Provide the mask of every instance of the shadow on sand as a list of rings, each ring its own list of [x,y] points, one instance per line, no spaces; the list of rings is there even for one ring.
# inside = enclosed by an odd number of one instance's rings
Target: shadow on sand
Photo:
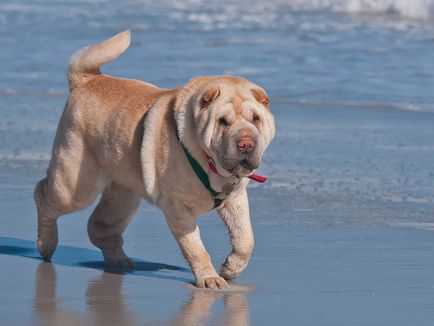
[[[126,272],[118,269],[110,268],[106,268],[100,252],[96,250],[59,245],[56,250],[56,253],[52,260],[52,264],[65,266],[91,268],[114,274],[123,274],[138,275],[156,278],[173,280],[190,284],[194,284],[194,279],[171,274],[186,273],[191,274],[191,270],[187,268],[155,262],[144,261],[139,259],[133,259],[136,265],[134,268]],[[0,254],[24,257],[33,259],[42,260],[37,250],[33,241],[19,239],[7,237],[0,237]]]

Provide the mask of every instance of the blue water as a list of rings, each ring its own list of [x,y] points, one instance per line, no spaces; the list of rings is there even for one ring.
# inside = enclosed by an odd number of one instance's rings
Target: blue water
[[[190,77],[202,74],[233,74],[242,75],[263,85],[276,98],[286,98],[296,103],[329,104],[343,106],[387,107],[434,112],[434,9],[433,1],[352,0],[264,1],[221,1],[211,4],[199,1],[112,1],[97,0],[72,2],[65,1],[3,1],[0,5],[0,36],[2,40],[0,90],[1,94],[34,93],[42,94],[65,93],[66,87],[64,72],[69,57],[76,49],[101,40],[128,27],[133,28],[133,46],[120,60],[107,66],[106,72],[143,79],[169,87],[180,85]]]
[[[101,1],[62,2],[60,1],[3,1],[0,5],[0,36],[3,44],[0,53],[0,163],[28,173],[34,169],[41,177],[49,158],[53,136],[67,95],[65,72],[69,58],[77,49],[102,40],[128,27],[133,31],[132,46],[121,58],[103,67],[103,71],[112,75],[141,79],[166,87],[177,87],[196,75],[231,74],[244,76],[262,85],[271,94],[271,107],[277,118],[277,136],[265,158],[262,172],[271,177],[270,184],[251,190],[259,198],[283,198],[276,207],[286,216],[288,211],[315,214],[314,221],[326,219],[326,223],[408,225],[433,222],[434,198],[433,162],[434,158],[434,18],[432,12],[433,1],[314,0],[304,1],[258,1],[253,5],[245,1],[227,1],[211,4],[198,1]],[[289,221],[304,224],[308,219],[301,217]],[[4,168],[12,183],[18,179]],[[333,208],[331,216],[323,213]],[[27,178],[29,188],[34,185]]]

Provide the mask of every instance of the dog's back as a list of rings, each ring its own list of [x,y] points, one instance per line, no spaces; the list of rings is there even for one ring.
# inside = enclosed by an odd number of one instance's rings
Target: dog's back
[[[173,90],[162,89],[143,81],[112,77],[102,74],[99,69],[101,65],[117,58],[127,49],[130,43],[130,32],[127,30],[101,43],[82,49],[72,56],[69,66],[68,77],[70,88],[70,93],[64,113],[60,122],[58,134],[55,143],[55,147],[59,146],[68,130],[76,130],[85,140],[85,149],[93,153],[96,162],[103,170],[117,172],[119,176],[113,175],[107,176],[113,179],[119,179],[129,185],[135,184],[134,188],[143,186],[137,182],[141,181],[140,150],[143,133],[143,123],[147,112],[155,101],[165,94],[173,92]],[[103,138],[107,144],[102,146],[101,142]]]

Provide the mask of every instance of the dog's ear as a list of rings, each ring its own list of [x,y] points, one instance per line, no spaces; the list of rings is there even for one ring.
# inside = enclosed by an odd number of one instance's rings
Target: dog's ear
[[[251,91],[256,100],[260,103],[265,106],[267,110],[270,110],[269,105],[269,99],[267,95],[263,90],[258,88],[253,88],[255,89],[251,89]]]
[[[201,101],[201,107],[204,108],[205,108],[214,101],[215,101],[220,94],[220,88],[217,86],[206,91],[203,95]]]

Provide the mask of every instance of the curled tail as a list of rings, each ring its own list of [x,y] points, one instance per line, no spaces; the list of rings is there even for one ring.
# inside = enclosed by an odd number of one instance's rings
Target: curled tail
[[[102,42],[82,49],[78,51],[71,57],[68,69],[68,79],[70,91],[80,86],[96,75],[101,74],[99,67],[104,64],[113,60],[120,56],[130,45],[130,30],[126,30]]]

